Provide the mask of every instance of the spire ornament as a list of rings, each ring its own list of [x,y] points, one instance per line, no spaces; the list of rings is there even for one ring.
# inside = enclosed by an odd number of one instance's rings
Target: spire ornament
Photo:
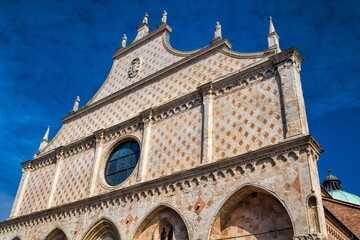
[[[269,18],[269,33],[275,32],[275,28],[272,21],[272,17],[270,15]]]
[[[122,40],[121,45],[124,49],[126,46],[127,38],[126,34],[124,34]]]
[[[161,22],[166,24],[167,20],[167,12],[164,10],[161,20]]]
[[[269,17],[269,32],[266,36],[268,40],[268,49],[274,50],[277,52],[275,53],[281,52],[280,46],[279,43],[280,36],[276,33],[274,25],[272,21],[272,17],[270,15]]]
[[[46,133],[45,133],[43,138],[40,143],[40,145],[38,151],[40,151],[44,149],[47,145],[49,141],[48,140],[50,128],[50,126],[48,126]]]

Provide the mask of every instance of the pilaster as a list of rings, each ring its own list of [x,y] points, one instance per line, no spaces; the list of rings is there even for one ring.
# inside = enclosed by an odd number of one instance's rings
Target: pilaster
[[[90,196],[93,196],[96,188],[98,178],[97,172],[98,174],[101,163],[101,157],[102,157],[105,140],[105,134],[103,129],[102,129],[100,130],[99,130],[94,133],[96,141],[95,148],[95,153],[94,160],[95,158],[94,167],[92,173],[91,179],[90,190]]]
[[[271,57],[270,58],[274,63],[277,67],[278,76],[280,81],[282,94],[282,98],[283,108],[285,116],[286,131],[285,138],[291,138],[296,136],[305,135],[309,134],[305,108],[300,78],[300,66],[302,59],[299,53],[295,48],[291,48],[291,49]]]
[[[52,184],[51,190],[48,202],[48,208],[51,208],[53,205],[54,194],[55,194],[57,184],[58,180],[62,167],[65,157],[64,152],[65,151],[61,148],[57,154],[56,157],[56,168],[54,178]]]
[[[149,155],[150,143],[152,128],[153,123],[152,114],[152,110],[151,108],[141,113],[143,124],[142,142],[141,146],[141,152],[139,162],[138,172],[137,177],[137,181],[140,182],[144,181],[145,179],[147,169],[147,165],[149,160]]]
[[[202,146],[201,163],[209,163],[213,161],[213,99],[215,94],[213,89],[213,85],[212,82],[211,82],[198,87],[198,89],[203,97],[202,114],[203,112],[202,123]]]
[[[23,197],[25,190],[27,187],[28,180],[30,175],[30,169],[22,167],[22,175],[19,186],[18,191],[16,195],[10,215],[10,219],[11,218],[18,216],[19,210],[22,203]]]

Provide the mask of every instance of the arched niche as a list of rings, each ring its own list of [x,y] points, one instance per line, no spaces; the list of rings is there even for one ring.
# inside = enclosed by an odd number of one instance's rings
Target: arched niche
[[[169,207],[165,206],[159,206],[145,217],[138,228],[134,235],[133,240],[141,240],[145,239],[158,240],[188,240],[189,237],[186,225],[181,217],[176,211]]]
[[[84,236],[81,240],[120,240],[120,237],[116,227],[110,220],[106,219],[102,219],[92,226]]]
[[[319,220],[318,213],[317,201],[315,196],[310,196],[308,199],[308,205],[307,207],[308,211],[308,215],[310,230],[311,233],[316,233],[320,232]]]
[[[11,240],[20,240],[20,238],[18,237],[16,237]]]
[[[215,216],[213,223],[211,227],[209,239],[211,240],[232,239],[255,239],[259,240],[272,239],[284,240],[293,238],[294,234],[292,223],[287,211],[280,201],[271,194],[264,190],[253,186],[245,186],[236,192],[226,200],[218,212]]]
[[[53,230],[45,239],[46,240],[67,240],[67,238],[64,232],[61,230],[57,228]]]

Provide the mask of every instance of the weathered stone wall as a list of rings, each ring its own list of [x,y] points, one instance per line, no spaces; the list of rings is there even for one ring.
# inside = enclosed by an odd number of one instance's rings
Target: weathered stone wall
[[[213,157],[216,160],[240,154],[273,144],[278,143],[284,140],[284,130],[283,117],[281,111],[281,107],[278,84],[274,76],[272,77],[224,96],[218,97],[214,102],[213,106],[214,116],[213,120],[214,124]]]
[[[175,172],[192,168],[200,164],[201,148],[201,139],[202,119],[201,106],[196,107],[167,119],[160,121],[153,125],[149,150],[149,161],[147,165],[147,171],[145,179],[148,180],[171,174]]]
[[[231,196],[241,193],[238,202],[241,206],[241,201],[251,201],[246,197],[254,192],[268,196],[272,199],[277,199],[284,209],[282,215],[286,212],[291,220],[291,225],[296,236],[309,233],[309,226],[307,220],[307,208],[306,199],[312,194],[310,181],[306,181],[310,175],[309,163],[310,159],[306,153],[311,151],[311,147],[304,138],[296,143],[288,143],[264,150],[255,151],[250,155],[228,160],[224,160],[195,168],[190,171],[176,173],[160,181],[149,183],[144,183],[140,186],[131,188],[126,191],[120,190],[91,199],[79,201],[77,206],[56,208],[49,212],[33,216],[29,219],[18,219],[19,223],[7,227],[3,226],[0,233],[0,239],[10,239],[18,235],[21,239],[29,239],[38,240],[43,239],[56,227],[63,229],[68,239],[81,239],[84,235],[95,223],[104,218],[111,220],[118,230],[121,240],[132,239],[140,228],[144,219],[161,206],[168,207],[179,214],[184,222],[190,239],[211,239],[211,230],[215,223],[214,218],[227,205],[225,204]]]
[[[50,165],[35,170],[28,173],[28,179],[26,185],[24,185],[23,193],[19,196],[22,200],[17,204],[19,204],[17,212],[18,212],[18,215],[23,215],[28,214],[32,212],[39,211],[47,208],[49,203],[49,198],[51,191],[55,173],[56,170],[55,165]]]
[[[52,206],[55,206],[64,204],[88,197],[90,193],[90,186],[93,169],[94,159],[94,155],[95,153],[94,148],[90,149],[65,159],[63,161],[59,170],[59,176],[57,181],[54,187],[54,192],[52,198]]]

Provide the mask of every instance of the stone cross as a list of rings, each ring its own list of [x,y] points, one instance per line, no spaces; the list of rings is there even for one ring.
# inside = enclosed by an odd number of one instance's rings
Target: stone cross
[[[142,23],[144,24],[148,24],[148,18],[149,16],[147,12],[145,12]]]
[[[166,23],[167,19],[167,12],[164,10],[161,20],[162,23]]]
[[[222,38],[221,27],[220,23],[217,21],[216,23],[214,35],[214,39],[218,38]]]
[[[122,43],[121,44],[124,49],[126,46],[127,37],[126,34],[124,34],[122,39]]]
[[[79,107],[80,99],[78,95],[77,98],[75,100],[73,108],[73,111],[77,111]]]

